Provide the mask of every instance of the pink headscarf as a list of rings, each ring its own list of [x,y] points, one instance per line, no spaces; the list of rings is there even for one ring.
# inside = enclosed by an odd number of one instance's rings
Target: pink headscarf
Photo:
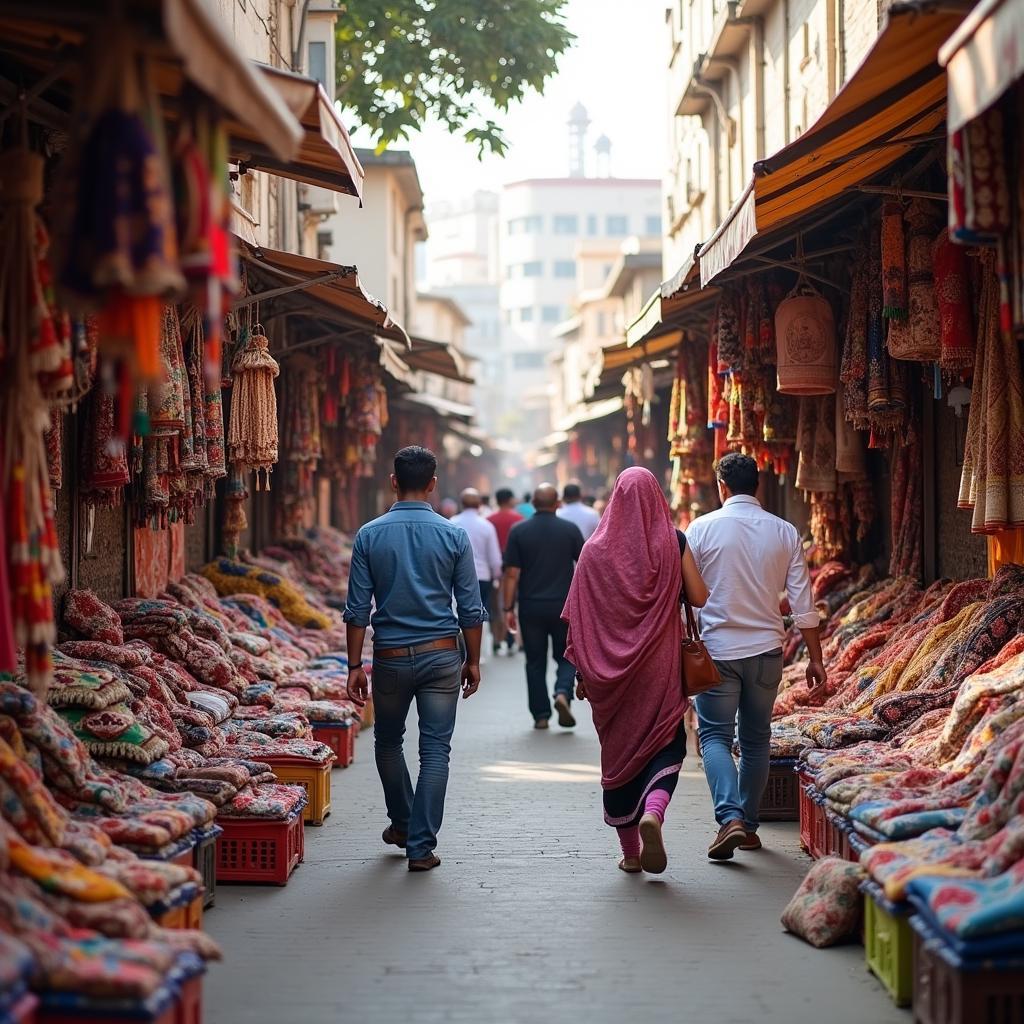
[[[610,790],[632,780],[656,752],[671,742],[687,705],[680,683],[681,619],[679,605],[682,582],[679,546],[668,505],[654,475],[636,466],[621,473],[599,527],[583,548],[562,617],[569,625],[569,643],[565,654],[584,680],[602,750],[602,785]]]

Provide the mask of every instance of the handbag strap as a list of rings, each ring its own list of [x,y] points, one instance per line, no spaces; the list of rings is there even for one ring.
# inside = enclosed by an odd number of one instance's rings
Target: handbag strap
[[[700,641],[700,636],[693,609],[684,591],[683,602],[685,610],[685,619],[687,638],[692,641]]]

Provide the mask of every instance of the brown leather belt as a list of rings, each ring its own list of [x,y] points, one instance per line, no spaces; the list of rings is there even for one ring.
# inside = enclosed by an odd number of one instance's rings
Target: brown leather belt
[[[386,649],[374,649],[374,657],[388,659],[412,656],[438,650],[453,650],[458,648],[458,643],[456,637],[447,637],[415,646]]]

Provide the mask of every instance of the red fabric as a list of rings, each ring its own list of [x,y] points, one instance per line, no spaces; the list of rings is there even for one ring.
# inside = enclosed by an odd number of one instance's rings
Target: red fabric
[[[682,582],[679,546],[669,507],[656,478],[646,469],[634,467],[621,473],[597,530],[582,551],[562,617],[570,626],[566,656],[583,677],[601,742],[602,786],[612,790],[635,778],[654,754],[671,742],[687,705],[680,684],[681,617],[678,605]]]
[[[504,552],[507,544],[509,534],[513,526],[519,522],[523,521],[525,517],[511,509],[502,509],[490,516],[488,520],[494,527],[497,533],[501,551]]]

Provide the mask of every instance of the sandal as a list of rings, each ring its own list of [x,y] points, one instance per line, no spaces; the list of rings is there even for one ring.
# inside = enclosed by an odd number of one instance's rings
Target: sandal
[[[634,873],[642,873],[642,869],[639,858],[630,858],[622,857],[618,863],[618,868],[625,873],[633,874]]]
[[[667,869],[667,855],[664,845],[662,834],[662,824],[654,814],[646,814],[640,819],[639,830],[642,844],[641,848],[640,863],[643,871],[654,874],[661,874]]]

